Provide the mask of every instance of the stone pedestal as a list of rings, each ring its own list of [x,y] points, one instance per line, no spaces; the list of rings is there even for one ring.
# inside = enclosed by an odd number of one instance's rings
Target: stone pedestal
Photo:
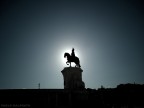
[[[66,67],[60,72],[62,72],[64,80],[64,89],[84,89],[85,87],[85,85],[83,81],[82,80],[82,74],[83,70],[81,68],[75,67]]]

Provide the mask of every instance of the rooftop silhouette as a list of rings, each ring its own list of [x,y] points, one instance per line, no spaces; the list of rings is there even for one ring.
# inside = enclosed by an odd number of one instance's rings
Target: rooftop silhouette
[[[76,107],[88,107],[107,108],[144,108],[143,98],[144,96],[144,83],[143,85],[137,84],[121,84],[114,88],[105,88],[103,87],[96,90],[97,89],[91,89],[89,88],[81,90],[77,90],[59,89],[1,89],[0,92],[0,103],[1,107],[5,107],[17,105],[23,105],[23,106],[32,108],[33,107],[54,107],[58,108],[63,107],[63,108]]]

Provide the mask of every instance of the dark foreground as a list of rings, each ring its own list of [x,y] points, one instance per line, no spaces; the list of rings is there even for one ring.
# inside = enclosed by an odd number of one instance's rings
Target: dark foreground
[[[78,90],[74,90],[54,89],[1,89],[0,92],[0,107],[3,108],[36,108],[34,107],[45,108],[45,107],[50,108],[56,107],[59,108],[67,108],[72,107],[70,108],[79,107],[85,107],[104,108],[144,108],[144,85],[132,84],[128,84],[122,85],[122,84],[112,89],[101,88],[97,90],[92,89]]]

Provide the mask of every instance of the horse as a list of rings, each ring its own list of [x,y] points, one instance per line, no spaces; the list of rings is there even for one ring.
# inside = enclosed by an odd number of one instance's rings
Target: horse
[[[76,64],[75,67],[82,67],[80,66],[80,61],[79,61],[79,58],[75,56],[75,57],[72,57],[69,53],[66,53],[64,54],[64,58],[66,58],[67,57],[67,62],[65,63],[68,65],[70,64],[70,67],[71,67],[71,62],[74,62]],[[68,63],[70,63],[68,64]]]

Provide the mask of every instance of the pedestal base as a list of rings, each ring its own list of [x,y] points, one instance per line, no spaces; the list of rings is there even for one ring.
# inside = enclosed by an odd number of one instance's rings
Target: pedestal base
[[[85,87],[85,85],[83,81],[82,80],[82,74],[83,70],[81,68],[75,67],[66,67],[60,72],[62,72],[64,80],[64,89],[84,89]]]

